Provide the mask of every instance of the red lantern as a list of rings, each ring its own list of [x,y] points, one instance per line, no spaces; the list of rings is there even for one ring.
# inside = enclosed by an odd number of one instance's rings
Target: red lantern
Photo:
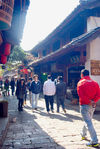
[[[4,55],[8,56],[9,54],[10,56],[11,44],[7,43],[6,43],[4,47]]]
[[[24,74],[28,74],[28,71],[25,67],[24,70]]]
[[[28,70],[26,68],[19,70],[25,74],[28,74]]]
[[[4,64],[7,62],[7,56],[3,55],[1,55],[1,63]]]

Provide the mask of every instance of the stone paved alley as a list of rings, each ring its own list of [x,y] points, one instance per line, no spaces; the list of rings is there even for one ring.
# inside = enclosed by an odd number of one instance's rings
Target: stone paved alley
[[[10,123],[7,135],[4,143],[2,149],[87,149],[92,147],[86,147],[85,142],[86,144],[86,141],[82,141],[80,136],[80,132],[82,125],[82,121],[81,116],[79,112],[79,107],[74,105],[75,106],[69,105],[71,104],[66,105],[67,112],[65,115],[62,110],[62,108],[60,113],[56,113],[56,104],[55,107],[55,113],[50,113],[49,115],[46,113],[44,99],[40,98],[38,105],[39,106],[38,110],[33,113],[32,113],[30,105],[28,99],[27,102],[27,106],[25,107],[23,112],[18,112],[17,107],[17,101],[16,97],[11,97],[7,100],[9,100],[9,107]],[[94,115],[94,119],[93,121],[98,135],[99,143],[100,141],[100,114],[98,113]]]

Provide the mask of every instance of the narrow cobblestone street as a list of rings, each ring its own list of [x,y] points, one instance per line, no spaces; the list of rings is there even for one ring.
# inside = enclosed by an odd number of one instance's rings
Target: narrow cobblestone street
[[[80,131],[83,123],[80,115],[78,106],[73,106],[69,104],[66,103],[66,106],[67,112],[65,115],[61,108],[60,113],[56,113],[56,105],[54,106],[55,108],[54,113],[47,114],[45,108],[45,103],[43,98],[40,98],[39,102],[38,103],[38,110],[33,113],[31,109],[31,107],[28,100],[27,99],[27,104],[24,108],[24,112],[18,112],[17,107],[17,101],[16,97],[11,97],[7,100],[9,100],[9,107],[10,123],[7,135],[4,143],[2,149],[87,149],[92,147],[86,147],[86,141],[82,141],[80,135]],[[100,143],[100,115],[95,113],[93,122],[96,129],[99,141]],[[89,135],[88,138],[90,138]]]

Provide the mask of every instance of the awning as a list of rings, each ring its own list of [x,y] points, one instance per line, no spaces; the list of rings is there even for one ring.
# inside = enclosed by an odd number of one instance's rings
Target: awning
[[[100,27],[99,27],[95,28],[96,29],[90,31],[90,32],[85,33],[80,36],[77,36],[79,37],[73,39],[71,42],[66,44],[62,47],[56,51],[51,53],[46,56],[35,61],[30,63],[29,66],[35,66],[41,63],[42,63],[54,60],[61,56],[62,56],[69,52],[71,49],[82,46],[88,43],[93,40],[99,36],[100,36]]]

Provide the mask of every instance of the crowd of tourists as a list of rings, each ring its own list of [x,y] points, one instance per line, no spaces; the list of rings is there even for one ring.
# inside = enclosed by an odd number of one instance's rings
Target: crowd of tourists
[[[15,80],[13,76],[11,79],[11,80],[10,82],[8,77],[6,78],[5,79],[5,80],[0,79],[0,92],[2,92],[3,96],[10,96],[10,88],[11,90],[11,94],[14,95],[15,89]]]
[[[89,146],[98,147],[99,145],[97,135],[94,127],[92,121],[93,116],[96,106],[97,101],[100,99],[100,88],[97,82],[93,80],[89,77],[89,71],[85,69],[84,68],[81,72],[81,80],[78,82],[77,87],[77,91],[79,98],[80,110],[84,123],[81,133],[82,140],[87,140],[87,131],[88,129],[91,139],[86,145]],[[54,95],[56,95],[56,99],[57,111],[59,114],[59,108],[61,104],[64,113],[66,113],[65,104],[64,104],[66,93],[66,84],[63,80],[63,78],[64,77],[60,76],[54,81],[52,81],[52,79],[50,75],[48,75],[48,77],[47,81],[45,81],[43,85],[43,90],[41,83],[38,78],[38,75],[34,75],[33,80],[30,78],[27,84],[29,91],[30,102],[32,106],[32,111],[37,110],[38,101],[40,92],[43,91],[47,113],[49,114],[50,110],[53,114],[54,112]],[[17,86],[16,93],[18,100],[19,98],[18,109],[20,111],[22,111],[23,106],[23,102],[25,91],[25,84],[24,79],[20,78],[17,82]]]
[[[54,97],[56,98],[57,108],[57,112],[59,112],[59,108],[61,104],[62,107],[65,114],[66,113],[65,106],[64,107],[64,102],[66,94],[66,84],[67,83],[63,82],[63,78],[64,77],[60,76],[57,78],[57,82],[52,81],[52,78],[49,74],[48,77],[47,81],[45,81],[43,85],[41,83],[38,77],[38,75],[34,75],[33,78],[34,79],[30,78],[29,78],[28,82],[25,82],[25,79],[20,77],[17,81],[16,88],[16,94],[18,101],[18,109],[19,111],[23,111],[23,105],[25,105],[26,104],[27,92],[29,93],[28,95],[32,109],[32,113],[33,112],[38,109],[38,102],[40,93],[42,92],[44,96],[45,102],[47,112],[48,114],[51,110],[51,112],[54,113]]]
[[[49,74],[47,79],[48,80],[43,83],[45,84],[42,84],[38,77],[38,75],[34,75],[32,79],[30,76],[27,80],[29,81],[27,81],[21,74],[17,80],[15,80],[13,76],[9,82],[9,78],[6,78],[3,83],[2,79],[0,83],[1,84],[0,87],[4,96],[12,96],[16,95],[16,96],[18,100],[18,111],[23,111],[23,107],[27,104],[26,101],[28,98],[29,100],[32,108],[32,112],[34,112],[34,110],[37,110],[38,106],[38,102],[40,94],[40,93],[44,95],[45,102],[47,113],[51,112],[54,113],[54,97],[56,100],[57,108],[57,112],[59,112],[59,110],[60,104],[65,114],[66,112],[64,103],[66,95],[66,84],[63,80],[63,78],[62,76],[58,76],[53,82],[52,79],[52,78]]]
[[[53,81],[52,82],[52,78],[49,74],[47,78],[47,79],[42,86],[40,79],[39,81],[38,75],[34,75],[33,78],[29,78],[27,82],[26,82],[24,78],[20,76],[17,80],[16,84],[14,79],[13,77],[9,83],[9,80],[7,78],[4,83],[4,87],[6,90],[6,95],[9,95],[9,86],[11,86],[12,96],[14,95],[14,91],[17,97],[18,101],[18,111],[23,111],[23,108],[26,103],[27,96],[27,92],[29,93],[28,95],[32,109],[32,113],[33,112],[36,110],[38,110],[38,102],[40,93],[42,92],[44,96],[45,101],[45,105],[47,113],[51,112],[54,113],[54,97],[56,100],[56,112],[60,113],[59,112],[60,107],[61,105],[64,112],[65,114],[66,112],[65,106],[66,90],[66,84],[63,80],[63,76],[59,76]],[[77,85],[77,91],[79,98],[80,111],[84,122],[84,125],[82,130],[81,133],[82,140],[87,140],[87,131],[88,129],[91,138],[90,142],[87,143],[87,147],[88,146],[98,147],[99,145],[97,135],[92,122],[93,115],[96,107],[96,103],[100,100],[100,88],[97,82],[91,79],[89,75],[89,71],[85,69],[84,68],[81,72],[81,78]],[[16,85],[16,91],[15,88],[15,83]]]

